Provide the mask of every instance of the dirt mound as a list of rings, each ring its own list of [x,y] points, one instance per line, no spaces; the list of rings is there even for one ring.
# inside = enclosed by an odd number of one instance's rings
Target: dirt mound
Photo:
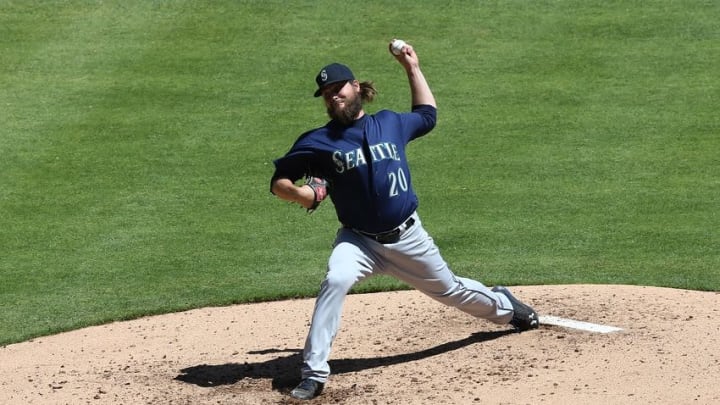
[[[601,403],[624,404],[720,404],[720,293],[628,286],[571,285],[514,287],[513,293],[543,314],[619,327],[624,330],[605,334],[545,325],[535,331],[516,333],[444,306],[415,291],[409,291],[349,296],[331,360],[333,373],[324,394],[309,403],[368,404],[436,403],[441,404],[580,404]],[[93,327],[0,348],[0,404],[264,404],[297,403],[286,395],[298,381],[302,349],[314,300],[296,300],[201,309]]]

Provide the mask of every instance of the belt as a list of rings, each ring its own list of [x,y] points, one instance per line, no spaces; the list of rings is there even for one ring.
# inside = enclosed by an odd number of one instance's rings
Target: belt
[[[413,226],[415,222],[415,218],[411,217],[405,222],[393,230],[381,233],[374,234],[365,232],[358,230],[355,231],[382,244],[392,244],[398,242],[402,233],[406,230]]]

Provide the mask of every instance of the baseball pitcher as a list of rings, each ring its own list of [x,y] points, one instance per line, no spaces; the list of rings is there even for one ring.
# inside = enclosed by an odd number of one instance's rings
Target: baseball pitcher
[[[393,41],[387,47],[406,72],[412,101],[410,112],[380,111],[373,115],[364,113],[364,104],[374,100],[376,91],[371,81],[358,81],[346,65],[335,63],[323,67],[317,75],[315,97],[322,97],[330,120],[325,126],[308,131],[300,136],[285,156],[274,161],[275,171],[271,181],[271,192],[281,199],[297,203],[311,212],[329,195],[341,226],[337,234],[316,302],[304,350],[300,384],[290,393],[296,399],[311,399],[321,393],[331,373],[328,363],[332,344],[338,330],[344,301],[351,287],[365,278],[378,274],[394,276],[432,298],[474,316],[499,324],[509,324],[521,331],[538,328],[538,315],[531,307],[519,301],[504,287],[488,288],[480,282],[456,276],[445,262],[433,240],[427,233],[417,212],[418,199],[414,189],[406,155],[406,144],[429,133],[436,124],[436,102],[420,66],[418,57],[413,47],[403,42],[393,47]]]

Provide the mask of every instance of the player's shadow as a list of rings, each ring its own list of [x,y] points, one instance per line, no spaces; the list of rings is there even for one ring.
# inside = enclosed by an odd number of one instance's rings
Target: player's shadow
[[[294,386],[299,381],[299,370],[302,362],[301,349],[268,349],[250,352],[250,354],[265,354],[289,352],[291,355],[254,363],[230,363],[218,365],[199,365],[182,369],[176,380],[204,387],[210,387],[233,384],[245,378],[256,379],[272,379],[272,388],[278,390],[283,390]],[[329,362],[333,374],[341,374],[420,360],[459,349],[474,344],[493,340],[516,332],[512,330],[476,332],[464,339],[446,343],[417,352],[370,358],[351,358],[331,360]]]

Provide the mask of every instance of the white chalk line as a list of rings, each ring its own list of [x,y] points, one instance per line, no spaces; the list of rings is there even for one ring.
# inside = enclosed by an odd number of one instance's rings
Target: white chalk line
[[[564,318],[547,315],[539,317],[540,324],[552,325],[557,326],[599,333],[609,333],[623,330],[622,328],[606,325],[597,324]]]

